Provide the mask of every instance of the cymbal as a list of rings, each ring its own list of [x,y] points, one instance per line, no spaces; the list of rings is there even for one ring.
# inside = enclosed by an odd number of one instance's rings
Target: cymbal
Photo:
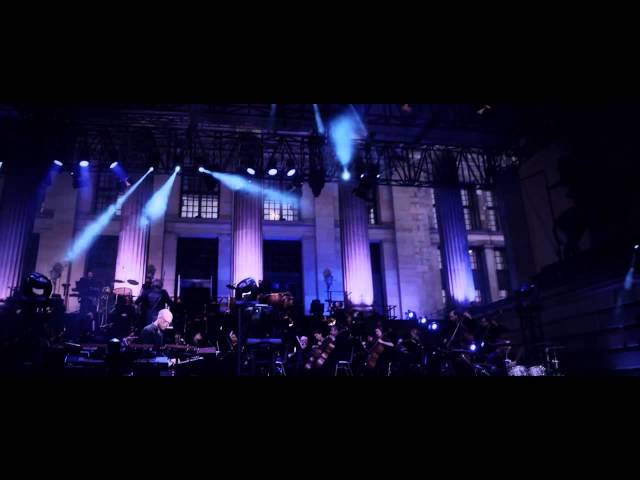
[[[555,345],[557,346],[550,345],[552,346],[548,346],[547,349],[552,351],[555,350],[562,350],[567,348],[565,346]]]
[[[122,280],[119,280],[117,279],[112,282],[114,283],[126,283]]]
[[[129,285],[133,285],[135,286],[139,285],[139,282],[135,280],[130,279],[126,281],[128,282],[127,283],[131,284]]]

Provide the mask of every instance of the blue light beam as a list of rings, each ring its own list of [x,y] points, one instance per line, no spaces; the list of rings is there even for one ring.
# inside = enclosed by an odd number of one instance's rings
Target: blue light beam
[[[140,227],[143,228],[153,223],[162,217],[166,212],[171,191],[177,175],[180,170],[177,166],[174,172],[159,190],[154,193],[145,206],[140,221]]]
[[[249,181],[243,176],[225,173],[215,172],[202,168],[201,172],[210,175],[232,190],[235,191],[241,190],[261,197],[264,194],[267,199],[277,201],[284,203],[295,204],[298,199],[296,196],[261,186]]]
[[[118,198],[118,200],[112,204],[96,219],[86,227],[74,241],[72,245],[67,252],[65,257],[65,261],[72,261],[88,249],[113,218],[116,212],[152,171],[153,170],[149,170],[133,185],[129,188],[125,194]]]
[[[337,157],[342,166],[346,169],[351,162],[354,151],[354,141],[356,138],[356,124],[352,116],[347,114],[345,114],[333,120],[330,126],[330,137]]]
[[[313,104],[314,111],[315,115],[315,119],[318,132],[321,136],[325,134],[325,129],[319,109],[318,104]]]

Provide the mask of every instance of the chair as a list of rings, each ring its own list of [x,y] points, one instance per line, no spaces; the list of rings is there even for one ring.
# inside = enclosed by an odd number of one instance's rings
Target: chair
[[[351,368],[354,355],[354,350],[352,347],[350,355],[349,360],[339,360],[336,365],[335,369],[334,376],[338,376],[338,372],[341,371],[347,376],[353,376],[352,368]]]

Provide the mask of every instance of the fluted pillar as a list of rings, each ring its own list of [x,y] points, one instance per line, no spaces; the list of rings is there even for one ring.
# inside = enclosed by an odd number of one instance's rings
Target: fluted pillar
[[[366,202],[353,194],[353,184],[341,182],[339,191],[341,239],[344,287],[351,303],[356,306],[371,306],[373,302],[373,283],[368,228],[369,219]]]
[[[119,235],[116,265],[115,278],[122,281],[133,280],[138,282],[138,286],[125,285],[133,290],[133,295],[138,296],[145,279],[145,275],[148,259],[149,225],[141,226],[140,222],[144,206],[152,195],[153,185],[152,179],[146,179],[127,200],[122,207],[121,214],[121,223]]]
[[[233,283],[237,283],[246,278],[252,278],[257,282],[263,279],[263,232],[262,228],[263,212],[263,202],[261,196],[237,190],[234,194],[233,218],[232,227],[232,267]]]
[[[473,276],[469,254],[469,248],[460,189],[455,187],[435,188],[435,199],[440,240],[440,246],[442,253],[443,265],[446,275],[450,297],[454,304],[463,305],[472,302],[475,298],[475,290]]]
[[[27,272],[22,271],[25,256],[30,236],[33,230],[35,219],[43,198],[43,192],[39,190],[38,183],[27,177],[8,175],[5,179],[0,206],[0,298],[8,298],[12,293],[14,288],[19,287],[22,278]]]

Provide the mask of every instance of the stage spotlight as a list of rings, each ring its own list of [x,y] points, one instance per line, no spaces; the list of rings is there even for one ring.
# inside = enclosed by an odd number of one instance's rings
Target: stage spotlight
[[[287,167],[286,176],[289,177],[293,176],[296,172],[296,168],[294,163],[293,160],[289,160],[287,163]]]
[[[89,166],[89,161],[85,160],[83,160],[79,162],[79,166],[83,168],[85,168]]]
[[[428,327],[430,329],[428,330],[434,331],[438,330],[439,327],[437,322],[431,322]]]
[[[636,251],[640,246],[640,245],[635,245],[634,248]],[[1,163],[0,161],[0,165],[1,167]]]
[[[489,105],[485,105],[487,104],[483,105],[475,112],[479,115],[483,115],[490,112],[492,109],[493,108]]]
[[[109,168],[112,169],[113,169],[117,167],[119,163],[118,161],[115,161],[111,163]]]
[[[204,167],[200,166],[198,169],[198,170],[200,173],[204,173],[205,171]]]
[[[472,352],[476,351],[477,347],[475,344],[476,343],[472,343],[469,348]]]
[[[1,162],[0,160],[0,170],[2,168],[3,164],[2,160]]]
[[[351,176],[350,172],[346,169],[344,169],[341,175],[342,180],[345,181],[346,181],[350,180]]]
[[[421,317],[419,321],[421,325],[422,324],[426,324],[427,322],[427,318],[423,316],[424,317]]]
[[[177,173],[180,172],[181,168],[180,166],[176,166],[174,171]]]
[[[148,168],[150,169],[147,171],[152,172],[154,171],[154,167],[152,166]]]
[[[273,158],[269,160],[267,168],[267,174],[270,176],[274,176],[278,173],[277,164],[276,160]]]
[[[63,165],[63,163],[62,162],[58,160],[54,160],[53,162],[55,166],[62,167]]]
[[[407,318],[410,320],[412,320],[416,318],[417,316],[416,312],[409,310],[407,313]]]
[[[256,172],[254,168],[250,167],[247,167],[246,170],[246,172],[250,175],[254,176]]]

